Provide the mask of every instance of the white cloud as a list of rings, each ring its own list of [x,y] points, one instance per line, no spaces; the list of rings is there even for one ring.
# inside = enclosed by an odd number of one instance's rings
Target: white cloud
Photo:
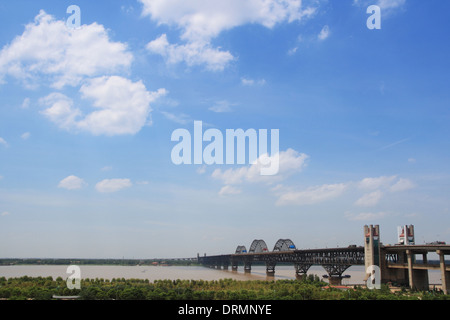
[[[374,206],[379,203],[383,195],[384,194],[380,191],[378,190],[371,193],[366,194],[364,195],[355,202],[355,205],[360,206],[368,207],[370,206]]]
[[[392,9],[401,7],[405,5],[406,1],[407,0],[378,0],[377,5],[380,6],[381,9]]]
[[[247,166],[234,169],[233,168],[223,171],[221,169],[217,169],[212,173],[212,177],[216,179],[221,180],[226,184],[239,184],[245,182],[253,183],[258,182],[267,182],[271,183],[285,179],[287,176],[300,171],[305,167],[306,161],[309,157],[305,154],[301,154],[291,148],[287,150],[279,153],[279,171],[277,175],[271,176],[261,176],[261,165],[259,160],[254,164]]]
[[[133,82],[120,76],[114,76],[108,77],[107,76],[89,80],[81,87],[80,91],[84,99],[93,101],[92,106],[97,109],[84,116],[80,109],[73,107],[73,100],[66,96],[60,93],[53,93],[40,100],[40,103],[49,107],[41,112],[50,120],[65,130],[79,130],[88,132],[95,135],[109,135],[107,136],[130,134],[135,134],[143,128],[147,123],[151,111],[150,104],[159,97],[167,94],[165,90],[161,89],[156,92],[148,92],[142,82]]]
[[[232,111],[231,106],[232,104],[225,100],[221,101],[219,101],[215,103],[212,107],[209,108],[209,110],[217,113],[221,113],[230,112]]]
[[[188,115],[181,113],[183,114],[174,114],[169,112],[163,111],[160,112],[168,119],[179,124],[185,125],[193,121]]]
[[[375,5],[379,6],[382,10],[382,13],[383,17],[388,16],[393,12],[402,8],[406,5],[406,0],[378,0],[375,2],[372,0],[353,0],[353,5],[361,7],[367,7],[371,5]]]
[[[3,145],[5,147],[9,147],[9,144],[5,141],[7,140],[4,140],[1,136],[0,138],[0,145]]]
[[[223,171],[221,169],[217,169],[212,173],[212,177],[216,179],[222,180],[225,184],[239,184],[243,182],[243,180],[251,180],[252,176],[248,177],[250,171],[249,167],[240,167],[242,168],[234,169],[230,169]]]
[[[159,97],[166,94],[165,89],[161,89],[156,92],[150,93],[141,81],[137,82],[133,82],[127,79],[116,76],[93,79],[81,87],[80,91],[85,99],[93,100],[93,106],[100,109],[89,114],[82,120],[78,123],[78,127],[96,135],[103,134],[109,135],[128,134],[136,134],[146,123],[151,111],[150,104]]]
[[[77,190],[83,188],[86,184],[83,179],[73,175],[71,175],[62,180],[57,187],[69,190]]]
[[[243,191],[235,187],[228,185],[227,185],[223,187],[222,188],[219,192],[219,195],[223,195],[221,196],[228,195],[234,195],[239,194]]]
[[[411,180],[403,178],[399,178],[395,175],[393,176],[383,176],[375,178],[366,178],[359,182],[358,186],[362,189],[373,189],[371,190],[379,189],[383,189],[388,190],[392,192],[396,192],[405,191],[413,188],[416,186]]]
[[[257,80],[245,78],[241,78],[241,81],[242,85],[247,86],[262,86],[266,84],[266,80],[265,79],[261,79]]]
[[[64,21],[59,21],[42,10],[35,18],[34,22],[26,25],[24,33],[17,37],[8,45],[3,48],[0,53],[0,80],[7,75],[23,81],[27,86],[36,86],[48,78],[52,86],[59,89],[67,85],[77,86],[83,78],[113,73],[122,70],[127,70],[131,65],[133,58],[132,54],[128,52],[126,44],[111,41],[107,32],[103,26],[96,23],[89,25],[84,25],[80,28],[74,29],[67,28]]]
[[[388,214],[385,212],[379,212],[377,213],[362,213],[354,215],[348,214],[346,216],[348,220],[357,221],[375,221],[385,217]]]
[[[414,183],[407,179],[399,178],[396,176],[383,176],[375,178],[366,178],[357,183],[351,182],[347,182],[336,184],[325,184],[321,186],[311,187],[305,190],[300,191],[282,186],[278,186],[272,190],[278,197],[277,205],[281,205],[292,204],[301,205],[318,203],[341,196],[344,192],[357,194],[361,191],[371,190],[359,196],[353,204],[362,207],[371,207],[377,205],[381,200],[386,192],[398,192],[408,190],[415,187]]]
[[[405,179],[401,178],[398,182],[390,187],[390,191],[392,192],[396,192],[405,191],[410,189],[415,188],[415,184],[411,181],[409,179]]]
[[[30,98],[25,98],[23,102],[22,103],[21,107],[22,109],[26,109],[29,108],[31,102]]]
[[[148,51],[163,56],[168,64],[176,64],[184,61],[189,66],[196,66],[205,64],[210,71],[222,71],[234,58],[231,53],[212,48],[210,44],[206,43],[200,43],[196,42],[183,45],[173,44],[169,44],[166,34],[162,34],[159,38],[148,43],[146,47]]]
[[[297,52],[298,48],[299,47],[295,47],[293,48],[289,50],[288,50],[287,54],[291,56],[292,55],[293,55]]]
[[[30,135],[31,136],[30,132],[26,132],[22,134],[21,137],[24,141],[25,140],[29,139]]]
[[[311,16],[316,12],[314,7],[302,7],[302,0],[254,0],[250,1],[234,0],[223,1],[217,0],[198,0],[194,1],[174,0],[139,0],[143,5],[143,15],[149,17],[160,25],[164,24],[181,30],[181,39],[187,44],[169,44],[166,34],[149,43],[147,48],[151,51],[162,55],[171,63],[177,63],[183,61],[190,65],[206,64],[209,70],[222,70],[234,57],[230,52],[212,47],[211,41],[224,31],[247,24],[259,24],[271,29],[276,25],[283,22],[291,22]]]
[[[359,184],[359,187],[363,189],[372,189],[385,188],[390,186],[397,177],[398,176],[380,176],[382,177],[372,178],[366,178],[362,180]]]
[[[333,199],[343,194],[348,186],[343,183],[341,184],[328,184],[319,186],[311,187],[305,190],[301,191],[292,191],[282,192],[279,196],[277,203],[277,205],[288,205],[292,204],[297,205],[306,205],[320,203],[328,200]]]
[[[325,25],[322,29],[318,36],[318,37],[319,40],[323,40],[327,39],[330,35],[330,30],[328,25]]]
[[[120,72],[128,72],[133,60],[133,55],[124,43],[112,41],[106,29],[101,25],[94,23],[74,29],[66,27],[65,21],[57,20],[42,10],[31,24],[26,25],[24,32],[0,51],[0,83],[8,76],[20,80],[27,86],[49,85],[54,88],[61,89],[66,86],[81,86],[79,91],[84,99],[92,101],[92,106],[97,110],[85,112],[85,106],[74,107],[74,100],[60,92],[54,92],[41,99],[40,103],[48,107],[41,112],[51,121],[67,131],[83,131],[98,135],[108,135],[135,134],[144,126],[150,123],[151,102],[167,93],[164,88],[154,92],[148,92],[141,81],[133,82],[116,74]],[[22,108],[27,108],[30,104],[30,99],[26,98],[22,104]]]
[[[67,130],[71,129],[75,126],[76,122],[76,118],[81,115],[81,110],[73,108],[73,100],[63,94],[55,92],[39,100],[39,104],[46,106],[51,106],[50,107],[40,112],[44,115],[51,121],[58,125],[58,126]]]
[[[10,212],[4,211],[6,212],[2,212],[1,215],[2,216],[6,216],[10,215]]]
[[[102,193],[111,193],[119,191],[123,189],[131,187],[132,185],[131,181],[128,179],[106,179],[96,184],[96,190]]]
[[[123,5],[121,7],[121,11],[127,14],[133,13],[134,11],[134,7],[131,5],[127,6]]]
[[[140,0],[143,5],[143,14],[149,16],[160,24],[173,25],[183,30],[182,39],[199,40],[211,39],[217,36],[223,31],[249,23],[260,24],[268,28],[272,28],[277,24],[285,21],[292,22],[313,14],[315,10],[310,7],[302,9],[302,0],[255,0],[251,1],[233,0],[224,1],[216,0],[200,0],[194,1],[172,0]]]
[[[200,175],[205,173],[206,171],[206,165],[204,165],[200,167],[195,171],[199,174],[200,174]]]

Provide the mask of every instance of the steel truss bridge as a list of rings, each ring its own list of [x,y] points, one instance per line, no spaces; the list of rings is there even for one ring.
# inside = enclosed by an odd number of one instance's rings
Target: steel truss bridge
[[[274,275],[276,263],[293,264],[295,268],[296,276],[299,277],[306,274],[312,265],[321,265],[326,271],[330,278],[330,284],[335,278],[338,283],[342,278],[343,273],[350,267],[354,265],[364,265],[364,247],[350,246],[346,248],[336,248],[316,249],[298,250],[290,239],[279,239],[271,252],[263,240],[254,240],[251,245],[248,251],[245,246],[238,246],[234,254],[227,254],[223,255],[198,257],[198,262],[208,267],[228,269],[231,266],[233,270],[237,270],[239,265],[243,265],[245,272],[251,272],[252,264],[262,263],[266,265],[266,271],[269,276]]]

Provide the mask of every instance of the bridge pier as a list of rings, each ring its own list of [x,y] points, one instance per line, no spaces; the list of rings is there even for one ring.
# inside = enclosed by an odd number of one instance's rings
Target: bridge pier
[[[407,259],[408,267],[408,275],[409,285],[412,290],[425,290],[425,291],[429,290],[428,270],[418,270],[413,268],[413,264],[415,261],[415,257],[414,253],[410,250],[406,250]]]
[[[408,270],[404,268],[389,268],[388,265],[389,260],[386,254],[385,250],[381,250],[380,255],[380,263],[381,279],[381,283],[387,283],[392,282],[404,286],[409,286],[409,281]],[[390,259],[394,262],[400,265],[407,265],[407,256],[405,252],[400,252],[393,255]],[[366,269],[367,271],[367,264]]]
[[[249,262],[244,262],[244,273],[251,273],[251,263]]]
[[[345,271],[351,266],[349,265],[323,265],[324,268],[327,272],[329,276],[329,281],[330,285],[342,285],[342,281],[343,277],[342,276]]]
[[[276,262],[266,262],[266,275],[270,277],[274,277],[275,275],[275,270]]]
[[[441,275],[442,287],[442,291],[446,294],[450,294],[450,272],[446,270],[445,258],[445,254],[443,250],[438,250],[435,252],[439,255],[440,259],[440,267]]]
[[[312,265],[312,264],[294,263],[295,271],[297,280],[302,280],[304,275],[306,275]]]
[[[425,291],[429,290],[429,277],[428,270],[435,268],[435,267],[429,265],[427,255],[428,252],[436,252],[439,256],[440,261],[439,268],[441,272],[442,288],[443,292],[448,294],[450,289],[450,272],[447,268],[445,261],[445,255],[450,253],[450,251],[438,249],[436,250],[430,250],[425,247],[419,247],[407,246],[405,247],[398,247],[382,250],[381,281],[383,283],[393,282],[402,285],[407,286],[412,290],[416,290]],[[416,261],[416,255],[422,255],[422,263]]]
[[[341,276],[331,276],[327,279],[329,280],[329,284],[333,286],[338,286],[342,285],[342,281],[343,277]]]

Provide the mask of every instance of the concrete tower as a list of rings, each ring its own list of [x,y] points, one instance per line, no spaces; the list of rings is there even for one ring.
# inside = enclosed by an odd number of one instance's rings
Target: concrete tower
[[[398,227],[398,244],[403,245],[413,245],[415,244],[414,231],[414,226],[412,225],[406,226],[408,225],[406,225]]]
[[[367,224],[364,228],[364,233],[365,239],[364,243],[365,251],[365,265],[366,269],[369,267],[374,265],[380,267],[380,244],[379,229],[379,225],[372,226],[374,225],[367,226]]]

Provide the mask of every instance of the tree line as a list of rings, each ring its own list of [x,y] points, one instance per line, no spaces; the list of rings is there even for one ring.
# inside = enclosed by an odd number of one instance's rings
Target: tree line
[[[54,279],[50,277],[33,277],[25,276],[17,278],[10,278],[0,277],[0,299],[17,300],[52,300],[56,296],[79,296],[79,300],[420,300],[448,300],[450,296],[437,291],[423,292],[411,292],[407,290],[402,290],[398,292],[391,292],[388,287],[383,285],[380,290],[371,290],[358,286],[344,290],[333,288],[313,275],[309,275],[300,280],[284,280],[270,281],[256,280],[242,281],[230,279],[225,279],[208,281],[204,280],[156,280],[152,283],[148,280],[116,278],[110,280],[101,278],[91,279],[81,279],[81,289],[71,290],[67,288],[66,281],[60,277]]]

